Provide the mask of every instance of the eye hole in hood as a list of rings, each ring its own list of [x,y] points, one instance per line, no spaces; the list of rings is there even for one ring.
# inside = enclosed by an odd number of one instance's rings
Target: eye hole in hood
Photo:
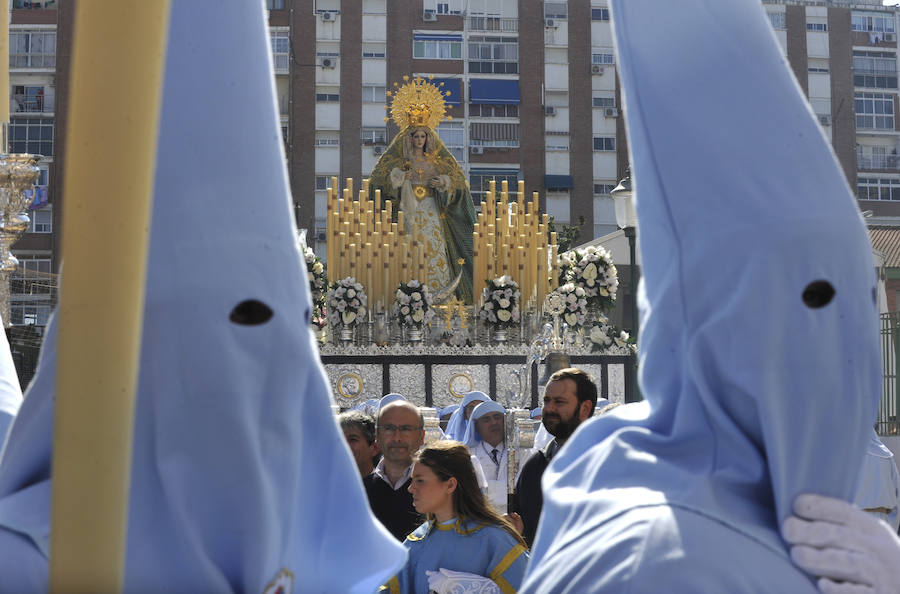
[[[809,284],[804,290],[802,296],[804,304],[811,308],[815,309],[823,307],[829,303],[833,298],[835,294],[835,290],[829,282],[824,280],[817,280]]]
[[[270,320],[274,314],[271,308],[259,300],[251,299],[239,303],[232,311],[229,317],[230,321],[236,324],[251,326],[260,325],[264,324]]]

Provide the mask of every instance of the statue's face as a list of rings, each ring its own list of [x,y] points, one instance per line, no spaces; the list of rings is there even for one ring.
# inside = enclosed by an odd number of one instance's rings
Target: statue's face
[[[412,146],[416,148],[420,148],[424,149],[427,139],[427,134],[425,130],[421,129],[417,129],[412,132],[411,136],[412,142]]]

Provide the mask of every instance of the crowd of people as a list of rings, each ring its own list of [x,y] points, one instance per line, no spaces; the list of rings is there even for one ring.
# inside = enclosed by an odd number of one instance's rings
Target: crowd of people
[[[540,520],[543,500],[540,480],[552,459],[583,422],[621,406],[598,397],[597,386],[589,374],[575,367],[554,372],[544,390],[543,406],[531,411],[537,421],[538,446],[517,451],[514,489],[508,490],[507,410],[482,391],[466,393],[461,403],[439,410],[442,438],[427,442],[423,410],[396,393],[339,414],[338,421],[355,460],[374,516],[410,551],[406,566],[383,587],[390,592],[451,592],[455,588],[499,588],[503,593],[520,589]],[[900,480],[891,455],[873,432],[855,498],[856,509],[863,509],[876,524],[862,523],[874,538],[878,536],[878,518],[896,534],[899,527]],[[796,517],[787,524],[787,539],[803,541],[807,525]],[[799,508],[814,517],[820,505],[833,506],[833,502],[812,499]],[[803,561],[812,549],[800,544],[798,559]],[[838,512],[849,518],[847,509]]]
[[[597,386],[589,374],[579,368],[557,370],[549,379],[543,397],[543,406],[531,412],[539,425],[537,448],[517,451],[514,490],[508,488],[508,461],[511,453],[506,440],[506,408],[481,391],[467,393],[460,404],[440,410],[443,438],[427,444],[423,411],[399,394],[390,394],[378,401],[371,415],[363,408],[340,413],[338,421],[358,467],[372,511],[389,532],[406,545],[410,554],[406,567],[385,586],[393,592],[447,591],[454,585],[491,581],[504,592],[520,588],[541,513],[541,477],[551,459],[582,422],[616,406],[601,398],[599,411]]]

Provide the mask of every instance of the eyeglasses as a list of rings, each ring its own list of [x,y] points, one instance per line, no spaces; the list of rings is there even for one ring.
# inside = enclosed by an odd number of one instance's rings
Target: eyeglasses
[[[379,425],[377,429],[385,434],[394,434],[399,431],[402,435],[410,435],[417,431],[422,430],[423,426],[405,425],[396,426],[396,425],[389,424],[387,425]]]

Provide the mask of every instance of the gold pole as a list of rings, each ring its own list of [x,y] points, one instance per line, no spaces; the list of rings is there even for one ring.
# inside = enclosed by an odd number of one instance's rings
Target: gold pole
[[[67,190],[63,242],[66,269],[60,294],[55,426],[54,430],[50,574],[50,592],[120,591],[123,585],[134,405],[143,318],[147,251],[169,7],[169,1],[123,0],[119,2],[81,2],[76,4],[69,127],[67,134],[65,185]],[[128,196],[114,209],[102,196]],[[114,97],[116,102],[98,101],[98,97]]]

